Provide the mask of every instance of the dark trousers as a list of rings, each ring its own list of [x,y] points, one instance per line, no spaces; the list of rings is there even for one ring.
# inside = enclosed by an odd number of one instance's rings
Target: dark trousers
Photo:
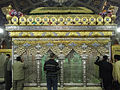
[[[12,86],[12,72],[10,72],[8,71],[6,76],[5,79],[5,90],[10,90]]]
[[[13,90],[23,90],[24,86],[24,80],[14,80],[13,83]]]
[[[112,90],[112,79],[103,79],[103,84],[104,90]]]
[[[58,87],[57,82],[58,84],[58,78],[56,77],[47,77],[47,88],[48,90],[52,90],[52,86],[53,88],[53,90],[57,90],[57,85]]]
[[[120,90],[120,83],[119,85],[118,81],[114,81],[113,84],[113,90]]]

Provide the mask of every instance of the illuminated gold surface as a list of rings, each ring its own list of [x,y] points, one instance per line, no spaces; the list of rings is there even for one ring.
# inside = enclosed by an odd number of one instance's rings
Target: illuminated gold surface
[[[12,23],[15,25],[18,25],[18,17],[16,16],[15,15],[12,19]]]
[[[88,31],[74,32],[73,31],[67,32],[49,32],[51,31],[45,32],[33,32],[35,31],[31,32],[25,32],[21,31],[23,32],[10,32],[10,36],[12,37],[105,37],[112,36],[112,33],[114,32],[110,31],[94,31],[96,32],[92,31],[90,31],[92,32]],[[32,32],[33,35],[31,35]],[[43,35],[44,33],[44,36]]]
[[[111,20],[112,22],[111,17],[106,16],[104,19],[105,25],[110,25]]]
[[[23,16],[19,18],[19,24],[22,25],[26,25],[26,21],[27,21],[25,17]]]
[[[72,12],[72,13],[93,13],[93,11],[85,7],[70,7],[70,8],[69,7],[40,7],[35,9],[35,10],[33,10],[29,13],[34,14],[37,13],[38,14],[38,13],[68,13],[69,12],[69,13]],[[76,8],[78,8],[76,9]],[[65,9],[64,9],[65,8]],[[50,10],[49,10],[50,9]],[[78,9],[78,10],[77,10]]]
[[[1,52],[6,53],[11,53],[12,51],[12,49],[0,49],[0,53],[3,53]]]
[[[104,18],[100,16],[96,15],[87,15],[83,17],[81,16],[83,15],[74,15],[76,16],[68,15],[51,15],[53,16],[49,15],[45,15],[45,16],[40,15],[38,16],[34,15],[28,16],[30,15],[26,16],[28,15],[24,16],[23,16],[19,18],[19,24],[17,19],[17,21],[14,20],[15,18],[18,19],[17,17],[13,17],[13,18],[9,16],[8,15],[9,20],[12,20],[12,25],[41,25],[39,26],[48,25],[46,26],[55,25],[53,26],[60,25],[64,25],[62,26],[69,25],[74,25],[72,26],[77,25],[81,25],[79,26],[84,25],[112,25],[115,23],[111,20],[113,20],[113,18],[109,17],[108,16]],[[39,19],[38,21],[36,20]],[[109,23],[112,22],[114,23]],[[77,19],[79,20],[76,20]]]

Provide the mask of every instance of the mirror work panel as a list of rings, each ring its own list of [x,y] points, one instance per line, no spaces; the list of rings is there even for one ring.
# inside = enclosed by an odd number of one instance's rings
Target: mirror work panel
[[[59,75],[59,82],[60,84],[63,83],[63,85],[73,85],[70,83],[73,83],[75,85],[83,85],[85,82],[88,86],[90,84],[95,85],[100,83],[100,81],[98,75],[98,68],[94,63],[95,60],[97,55],[101,56],[105,54],[109,55],[110,47],[109,39],[91,40],[69,40],[59,41],[53,40],[55,41],[50,40],[38,39],[38,41],[34,40],[26,39],[26,41],[22,40],[22,37],[21,40],[13,40],[14,44],[14,57],[20,55],[24,58],[24,61],[25,63],[28,67],[25,72],[25,83],[28,83],[26,84],[31,85],[31,83],[39,84],[41,85],[45,83],[46,83],[46,75],[43,69],[45,61],[49,59],[49,56],[52,51],[56,56],[56,60],[60,65],[61,68],[62,66],[63,71],[64,72]],[[61,66],[60,62],[59,57],[61,50],[63,53],[63,54],[65,57]],[[35,59],[38,55],[38,53],[41,57],[40,60]],[[64,77],[63,78],[63,79],[60,78]]]

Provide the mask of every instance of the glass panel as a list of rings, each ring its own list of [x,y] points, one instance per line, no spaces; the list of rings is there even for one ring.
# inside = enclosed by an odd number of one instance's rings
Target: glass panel
[[[100,83],[99,76],[98,66],[94,64],[94,63],[96,59],[96,55],[93,55],[89,56],[89,57],[87,61],[87,83],[93,83],[97,84]]]
[[[73,49],[66,58],[64,62],[64,68],[63,66],[64,70],[64,83],[82,83],[83,79],[81,78],[83,78],[82,73],[83,69],[82,68],[82,61],[80,56],[81,55],[77,54]]]
[[[23,57],[25,65],[27,65],[27,69],[25,69],[25,82],[28,83],[36,83],[37,81],[37,64],[35,59],[33,55],[24,55]]]
[[[42,70],[41,71],[41,77],[42,75],[41,79],[41,83],[46,83],[46,73],[44,71],[44,64],[46,60],[47,62],[49,54],[47,52],[42,58],[41,62],[41,66],[40,66]]]

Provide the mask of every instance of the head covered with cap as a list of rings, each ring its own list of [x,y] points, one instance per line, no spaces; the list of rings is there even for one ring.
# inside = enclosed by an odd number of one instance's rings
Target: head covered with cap
[[[114,55],[114,59],[120,60],[120,55]]]
[[[54,58],[55,56],[55,54],[54,53],[50,53],[50,58]]]
[[[6,56],[10,57],[10,54],[6,54]]]
[[[19,55],[16,59],[17,61],[21,61],[22,63],[22,60],[20,56]]]
[[[108,56],[106,55],[104,55],[103,58],[103,60],[108,60]]]

